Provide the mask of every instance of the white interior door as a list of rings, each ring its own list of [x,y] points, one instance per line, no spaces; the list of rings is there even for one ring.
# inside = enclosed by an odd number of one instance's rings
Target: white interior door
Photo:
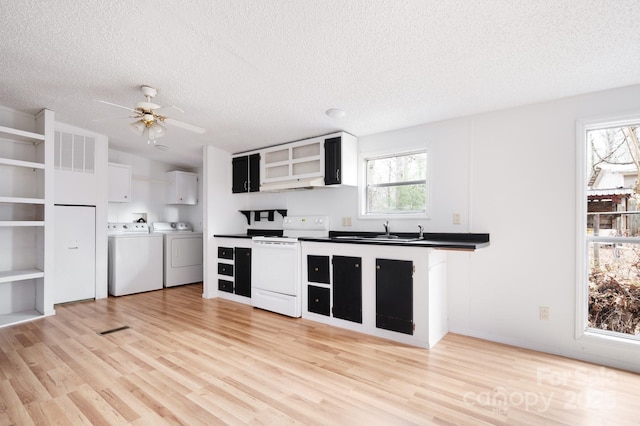
[[[62,303],[95,298],[96,292],[95,275],[96,267],[95,244],[95,207],[89,206],[77,206],[55,205],[54,244],[55,248],[54,263],[54,303]]]

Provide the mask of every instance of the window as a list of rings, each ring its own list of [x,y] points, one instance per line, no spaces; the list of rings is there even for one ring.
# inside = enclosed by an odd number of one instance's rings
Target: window
[[[579,331],[638,340],[640,337],[640,116],[633,119],[585,125],[580,129],[582,137],[580,150],[584,153],[584,171],[580,178],[581,210],[580,231],[584,238],[581,247],[583,261],[579,263],[583,269],[579,274],[578,292]]]
[[[392,215],[422,216],[426,215],[428,202],[427,181],[427,155],[425,151],[365,159],[365,175],[366,179],[364,199],[364,211],[365,215],[387,216]]]

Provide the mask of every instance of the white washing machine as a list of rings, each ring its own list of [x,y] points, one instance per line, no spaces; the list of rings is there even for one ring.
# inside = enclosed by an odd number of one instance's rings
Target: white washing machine
[[[151,233],[147,223],[108,223],[108,290],[110,295],[115,296],[125,295],[161,289],[163,288],[163,240],[161,235]]]
[[[164,287],[170,287],[185,284],[200,282],[203,280],[203,234],[200,232],[193,232],[193,228],[190,224],[182,222],[157,222],[152,224],[152,233],[164,236]]]

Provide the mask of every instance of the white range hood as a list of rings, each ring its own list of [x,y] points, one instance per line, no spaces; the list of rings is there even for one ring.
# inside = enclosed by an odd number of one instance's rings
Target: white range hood
[[[314,177],[312,178],[304,178],[288,180],[284,181],[274,182],[265,183],[260,186],[260,192],[295,190],[304,189],[311,189],[319,187],[324,187],[325,185],[323,177]]]

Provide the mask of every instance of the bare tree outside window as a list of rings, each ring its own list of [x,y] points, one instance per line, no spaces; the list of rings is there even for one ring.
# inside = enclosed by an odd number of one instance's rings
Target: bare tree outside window
[[[635,125],[587,130],[587,238],[589,253],[588,278],[588,327],[594,330],[618,333],[629,337],[640,338],[640,208],[640,177],[640,127]]]
[[[408,154],[371,159],[366,161],[366,198],[367,214],[402,214],[425,213],[427,204],[427,184],[426,180],[427,172],[427,152],[419,152]]]

